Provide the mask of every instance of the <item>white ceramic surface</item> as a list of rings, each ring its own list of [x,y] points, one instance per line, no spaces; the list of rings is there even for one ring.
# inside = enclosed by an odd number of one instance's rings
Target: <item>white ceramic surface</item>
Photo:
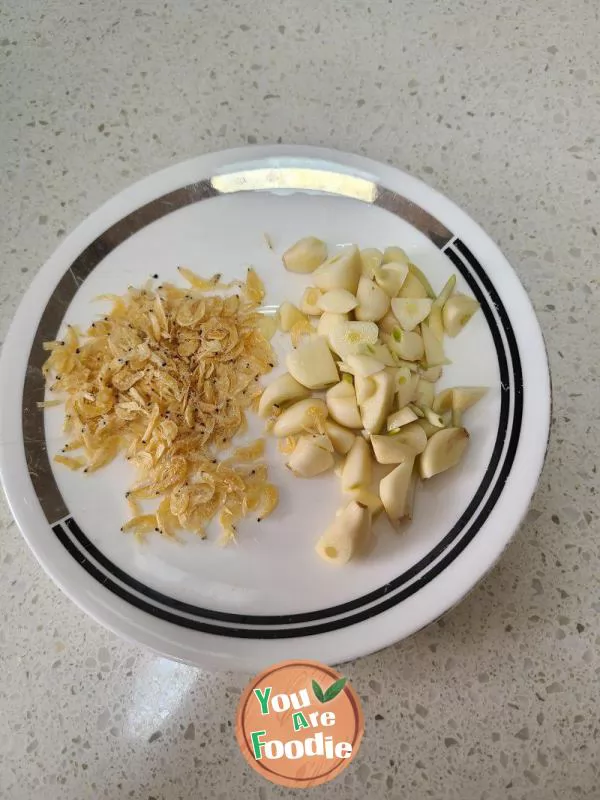
[[[547,442],[550,402],[548,370],[541,333],[525,292],[504,257],[477,225],[445,198],[404,173],[363,158],[304,147],[249,148],[201,157],[156,174],[129,188],[92,215],[68,237],[39,274],[22,303],[6,341],[1,363],[0,469],[11,508],[28,543],[48,573],[74,601],[108,627],[168,655],[206,667],[254,669],[293,656],[338,662],[381,648],[421,628],[458,601],[490,567],[517,528],[536,485]],[[50,530],[57,519],[46,520],[28,475],[21,432],[22,387],[35,326],[56,284],[74,260],[91,242],[134,210],[179,188],[214,176],[270,168],[304,170],[359,179],[359,186],[382,186],[424,209],[467,245],[493,284],[512,325],[523,375],[523,392],[507,391],[508,432],[515,427],[516,406],[522,401],[523,422],[511,445],[508,434],[500,436],[498,471],[515,444],[514,460],[506,476],[495,475],[481,503],[498,488],[492,512],[464,549],[453,551],[461,538],[430,558],[430,563],[396,589],[392,582],[428,556],[458,521],[483,480],[494,449],[501,413],[500,372],[489,323],[481,312],[447,349],[453,364],[445,372],[442,385],[485,384],[492,389],[466,420],[473,439],[468,455],[460,467],[420,488],[413,525],[400,538],[381,520],[374,552],[342,569],[333,569],[314,555],[313,544],[341,501],[334,476],[305,482],[289,476],[272,442],[268,456],[273,478],[281,489],[281,505],[264,523],[243,522],[237,545],[224,549],[188,536],[180,547],[154,536],[143,547],[119,531],[128,512],[122,495],[132,475],[122,460],[89,477],[52,465],[52,472],[70,513],[97,549],[132,578],[173,600],[232,615],[310,615],[312,619],[263,625],[258,621],[206,621],[206,631],[182,626],[181,618],[193,623],[197,615],[184,609],[179,622],[169,619],[169,605],[159,601],[160,617],[133,605],[88,573]],[[176,265],[184,264],[204,275],[219,269],[226,277],[238,277],[252,263],[266,282],[268,304],[297,297],[308,279],[284,272],[278,256],[291,241],[309,233],[323,237],[332,247],[353,241],[362,246],[402,245],[439,290],[455,267],[444,251],[408,222],[373,202],[321,192],[286,190],[230,192],[179,208],[143,228],[109,253],[82,283],[65,312],[65,321],[86,324],[99,311],[92,299],[103,292],[119,292],[157,272],[161,279],[176,279]],[[61,445],[61,409],[46,410],[46,446],[51,456]],[[321,612],[383,588],[390,587],[358,608],[327,614]],[[510,334],[492,301],[489,307],[503,348],[508,350]],[[273,239],[275,254],[265,246],[264,231]],[[354,184],[337,180],[336,191],[345,191]],[[387,603],[400,590],[407,594],[394,604]],[[462,276],[458,288],[471,292]],[[129,593],[145,602],[144,592]],[[488,287],[478,282],[488,300]],[[282,355],[285,340],[276,342]],[[217,624],[224,630],[208,633]]]

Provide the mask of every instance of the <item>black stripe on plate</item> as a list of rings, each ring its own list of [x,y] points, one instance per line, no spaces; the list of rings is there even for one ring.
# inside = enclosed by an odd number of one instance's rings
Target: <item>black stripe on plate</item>
[[[222,621],[240,624],[284,625],[319,620],[326,615],[341,614],[388,595],[396,588],[417,575],[420,570],[434,561],[459,534],[470,514],[484,496],[498,464],[505,439],[508,413],[508,371],[502,341],[492,313],[482,292],[455,252],[449,246],[445,251],[463,275],[482,306],[488,322],[498,354],[502,387],[501,410],[502,423],[499,428],[493,454],[484,479],[469,507],[446,537],[422,560],[389,584],[362,597],[331,608],[303,614],[274,616],[228,614],[200,608],[175,600],[140,583],[114,565],[85,536],[75,521],[71,519],[65,522],[80,544],[108,571],[135,590],[155,601],[184,612]],[[394,595],[383,602],[351,617],[301,629],[261,631],[254,630],[257,638],[285,638],[289,636],[308,635],[325,632],[359,622],[389,608],[412,594],[432,579],[454,559],[474,537],[489,514],[501,492],[507,475],[511,467],[519,437],[521,416],[519,413],[519,424],[513,425],[507,456],[499,478],[484,508],[467,533],[446,557],[425,575],[405,590]],[[511,348],[511,356],[519,357],[512,327],[499,298],[488,279],[487,287],[497,308],[502,308],[504,328]],[[249,637],[249,629],[222,628],[209,625],[211,633]],[[522,388],[515,392],[515,412],[522,399]],[[144,610],[154,609],[164,618],[165,611],[144,603]],[[192,620],[176,616],[180,624],[191,627]],[[118,595],[129,594],[121,588]],[[515,371],[515,378],[521,374],[520,369]],[[141,601],[135,597],[138,608]]]

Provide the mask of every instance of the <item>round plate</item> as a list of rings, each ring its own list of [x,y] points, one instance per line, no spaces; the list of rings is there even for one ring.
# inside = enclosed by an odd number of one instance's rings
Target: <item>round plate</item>
[[[245,148],[201,157],[160,172],[126,190],[95,212],[68,237],[36,277],[18,311],[5,344],[1,364],[0,468],[10,506],[24,537],[46,571],[79,606],[108,628],[169,656],[209,668],[255,670],[282,659],[301,658],[336,663],[377,650],[415,632],[458,602],[493,564],[519,525],[535,487],[545,455],[550,416],[549,373],[542,335],[528,299],[513,270],[484,232],[450,201],[402,171],[359,157],[321,149],[282,146]],[[483,308],[456,339],[446,342],[452,365],[445,369],[441,385],[488,385],[491,391],[467,416],[472,443],[459,467],[420,486],[413,523],[399,536],[382,518],[377,524],[377,544],[369,556],[336,569],[318,559],[313,546],[342,501],[335,476],[303,481],[288,474],[272,440],[268,454],[270,472],[282,495],[279,509],[264,522],[243,521],[237,543],[225,548],[185,533],[180,544],[153,535],[143,544],[119,531],[129,513],[123,496],[133,477],[123,459],[90,476],[71,472],[52,461],[62,444],[62,408],[38,409],[36,403],[44,397],[42,341],[56,338],[66,322],[87,325],[104,307],[94,298],[103,293],[120,293],[154,275],[180,282],[176,267],[182,264],[205,276],[220,271],[227,278],[239,277],[253,263],[267,286],[267,304],[296,299],[310,279],[285,272],[279,255],[292,242],[305,235],[316,235],[332,245],[403,246],[439,290],[453,271],[458,277],[458,290],[474,295]],[[274,250],[267,248],[265,234],[272,239]]]

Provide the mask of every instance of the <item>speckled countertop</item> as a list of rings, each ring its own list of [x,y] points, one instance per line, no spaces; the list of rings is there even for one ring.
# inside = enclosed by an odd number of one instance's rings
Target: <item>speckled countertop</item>
[[[600,126],[598,4],[589,0],[519,2],[408,0],[190,2],[185,0],[79,3],[51,0],[36,4],[7,0],[0,11],[0,118],[3,257],[0,267],[0,340],[27,284],[64,234],[111,195],[145,174],[199,153],[250,142],[307,142],[363,153],[407,169],[449,195],[477,219],[504,249],[531,295],[546,336],[554,380],[554,429],[547,463],[526,524],[492,573],[457,609],[409,641],[344,668],[363,699],[368,731],[356,762],[334,783],[311,792],[317,798],[600,799],[600,589],[598,474],[599,433],[597,344],[599,340]],[[51,584],[27,549],[3,503],[0,520],[0,797],[15,800],[258,798],[293,796],[264,782],[247,767],[235,745],[231,723],[245,676],[215,675],[173,663],[117,639],[86,617]]]

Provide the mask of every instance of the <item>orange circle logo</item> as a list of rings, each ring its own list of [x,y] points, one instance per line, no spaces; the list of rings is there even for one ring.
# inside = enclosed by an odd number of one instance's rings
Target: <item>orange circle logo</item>
[[[330,781],[346,768],[358,751],[364,730],[364,721],[358,697],[345,678],[331,668],[314,661],[286,661],[267,669],[253,679],[241,697],[236,720],[236,736],[243,755],[251,766],[265,778],[279,785],[295,788],[316,786]]]

